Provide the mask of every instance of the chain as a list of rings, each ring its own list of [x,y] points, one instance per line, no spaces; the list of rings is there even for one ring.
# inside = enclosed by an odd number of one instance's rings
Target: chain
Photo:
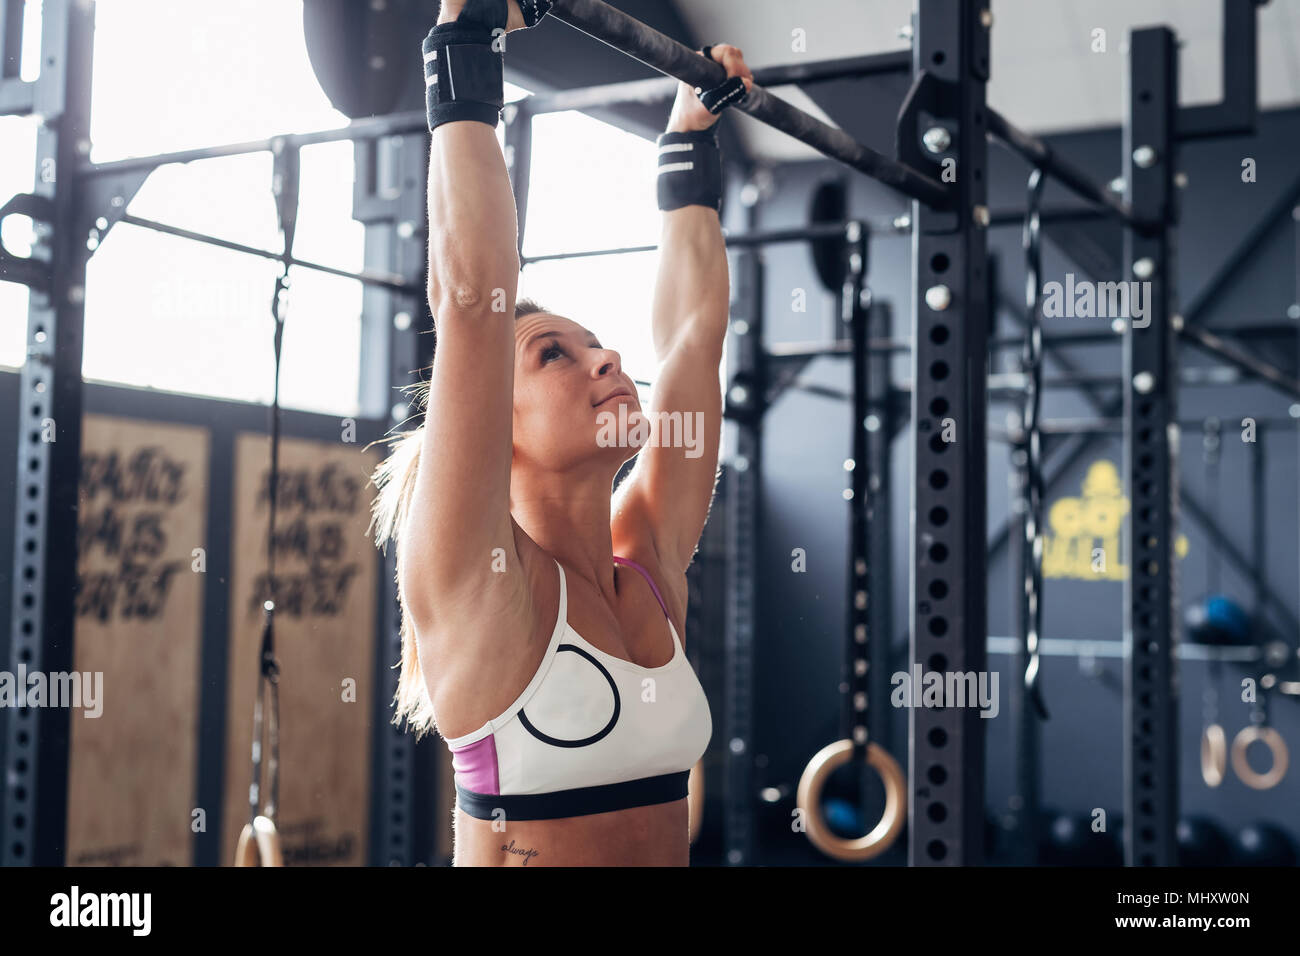
[[[1023,235],[1023,246],[1026,258],[1026,298],[1028,321],[1022,364],[1026,384],[1022,428],[1022,455],[1017,456],[1022,468],[1025,508],[1023,521],[1022,564],[1024,583],[1021,608],[1021,616],[1027,660],[1024,678],[1026,691],[1040,719],[1047,720],[1049,716],[1042,694],[1041,683],[1042,568],[1043,554],[1042,519],[1043,515],[1042,442],[1040,426],[1043,344],[1041,314],[1041,202],[1045,179],[1041,167],[1032,169],[1028,182],[1027,212]]]

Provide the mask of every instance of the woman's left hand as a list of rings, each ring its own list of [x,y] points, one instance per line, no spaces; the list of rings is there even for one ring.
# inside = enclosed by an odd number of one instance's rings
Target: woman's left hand
[[[671,132],[699,131],[709,129],[718,121],[718,115],[712,114],[701,102],[693,87],[683,81],[679,86],[666,131]],[[747,92],[753,88],[752,73],[744,61],[742,50],[728,44],[715,44],[709,50],[713,59],[725,67],[728,77],[741,76]]]

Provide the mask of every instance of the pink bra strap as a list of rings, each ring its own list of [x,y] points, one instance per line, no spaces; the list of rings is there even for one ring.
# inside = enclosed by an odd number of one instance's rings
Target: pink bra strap
[[[647,570],[642,566],[634,561],[614,555],[613,559],[615,563],[627,565],[634,568],[643,576],[651,588],[666,617],[671,621],[665,604],[659,590]]]

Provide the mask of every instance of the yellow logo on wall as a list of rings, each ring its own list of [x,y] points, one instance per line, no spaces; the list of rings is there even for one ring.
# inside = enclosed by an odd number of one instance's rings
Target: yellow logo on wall
[[[1043,573],[1045,578],[1074,578],[1086,580],[1124,580],[1128,574],[1128,564],[1120,558],[1123,522],[1130,509],[1130,502],[1124,495],[1118,469],[1111,461],[1097,460],[1090,466],[1083,481],[1081,497],[1061,497],[1050,508],[1048,514],[1049,529],[1044,536]],[[1180,559],[1188,553],[1187,537],[1180,534],[1175,543],[1175,553]]]

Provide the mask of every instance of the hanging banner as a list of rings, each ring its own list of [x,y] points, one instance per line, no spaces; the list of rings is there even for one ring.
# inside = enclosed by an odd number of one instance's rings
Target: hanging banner
[[[321,442],[281,438],[276,518],[274,643],[279,668],[280,778],[276,820],[286,865],[366,865],[371,759],[376,592],[379,553],[366,533],[373,489],[367,482],[380,456],[349,442]],[[234,528],[230,615],[231,635],[222,845],[222,863],[233,862],[239,833],[250,817],[251,740],[265,602],[270,593],[267,564],[269,437],[248,432],[237,437],[233,512]],[[262,806],[269,797],[268,752],[264,751]],[[264,719],[269,719],[269,692],[264,705]]]
[[[66,861],[70,865],[191,865],[194,822],[202,816],[195,804],[200,655],[206,566],[205,531],[208,496],[209,442],[207,429],[87,414],[84,418],[80,483],[74,675],[80,681],[81,705],[71,711]]]

